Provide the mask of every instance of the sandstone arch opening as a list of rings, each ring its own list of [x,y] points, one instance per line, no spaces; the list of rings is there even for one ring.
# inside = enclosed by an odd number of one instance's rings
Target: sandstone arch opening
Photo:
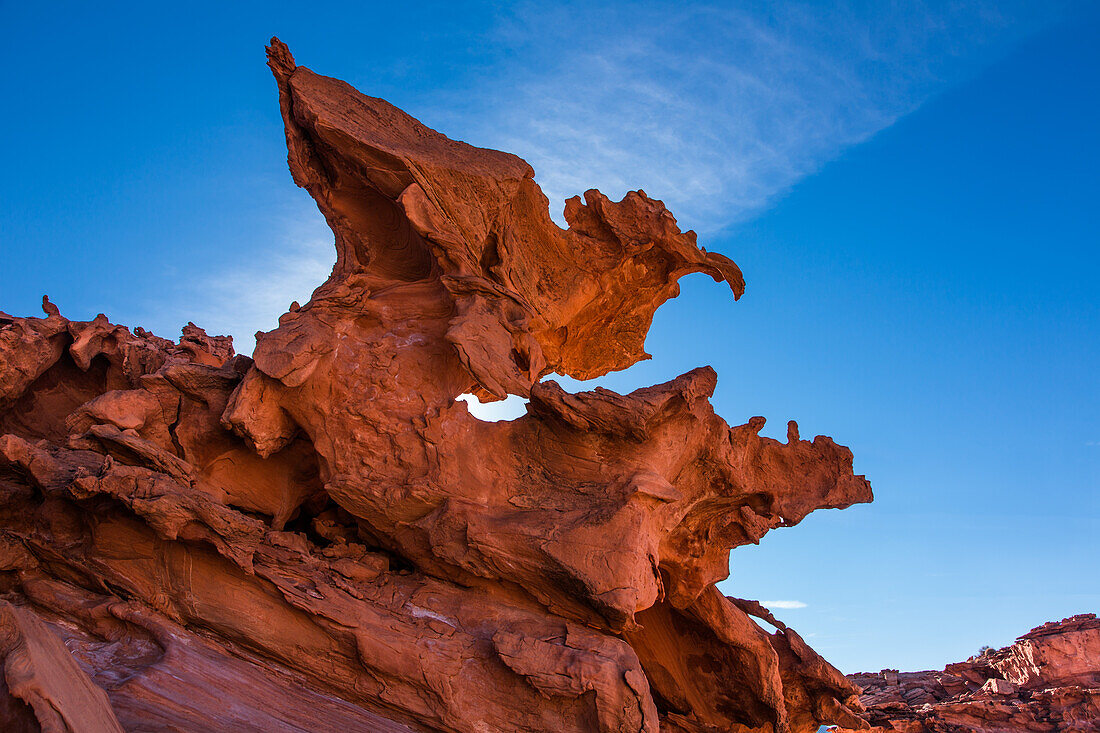
[[[478,397],[470,393],[466,393],[458,396],[455,400],[465,402],[471,415],[484,422],[498,422],[509,421],[520,418],[527,413],[527,405],[530,400],[516,395],[510,394],[503,400],[492,402],[481,402]]]

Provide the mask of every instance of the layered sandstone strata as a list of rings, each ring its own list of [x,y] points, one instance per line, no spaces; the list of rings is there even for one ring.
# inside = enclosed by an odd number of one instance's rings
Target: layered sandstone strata
[[[786,443],[759,436],[763,417],[730,428],[708,403],[717,379],[708,366],[625,396],[602,389],[570,395],[546,375],[592,378],[638,362],[653,314],[687,273],[704,272],[742,294],[742,274],[731,260],[699,248],[661,203],[635,191],[616,203],[593,190],[566,203],[567,230],[555,226],[528,164],[514,156],[452,141],[386,103],[296,65],[285,46],[273,40],[268,59],[277,81],[293,179],[313,196],[335,234],[336,265],[305,306],[293,304],[274,331],[259,335],[253,358],[234,355],[230,341],[189,325],[178,344],[99,319],[70,322],[45,300],[46,318],[0,316],[0,713],[9,730],[350,731],[810,731],[827,722],[859,727],[857,688],[758,604],[725,597],[714,584],[727,577],[729,552],[822,508],[841,508],[873,498],[867,480],[852,473],[852,454],[825,436],[803,441],[792,421]],[[457,397],[466,393],[497,400],[513,393],[530,399],[527,415],[510,422],[480,422]],[[769,635],[754,617],[779,629]]]

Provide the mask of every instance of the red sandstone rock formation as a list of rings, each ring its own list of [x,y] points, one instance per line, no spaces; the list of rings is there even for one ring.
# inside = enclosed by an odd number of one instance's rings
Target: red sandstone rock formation
[[[863,688],[861,700],[867,708],[867,718],[877,726],[872,731],[899,731],[903,733],[1002,733],[1072,731],[1100,731],[1100,622],[1093,613],[1046,624],[1020,637],[1013,645],[952,664],[940,672],[899,673],[895,670],[851,675],[849,679]]]
[[[742,294],[741,272],[728,258],[701,250],[661,203],[635,191],[616,203],[593,190],[566,203],[567,231],[555,226],[528,164],[514,156],[452,141],[386,103],[296,65],[285,46],[274,40],[268,54],[278,87],[293,178],[313,196],[335,233],[336,263],[330,278],[259,340],[253,358],[234,355],[230,341],[188,326],[179,344],[97,320],[70,322],[45,300],[46,319],[0,315],[0,713],[10,730],[350,731],[811,731],[824,722],[860,726],[855,686],[757,604],[724,597],[713,584],[727,576],[729,551],[824,508],[872,500],[867,480],[852,474],[852,453],[825,437],[802,441],[792,421],[786,444],[759,436],[763,417],[731,429],[709,405],[717,375],[707,366],[626,396],[601,389],[572,395],[543,377],[554,372],[588,379],[638,362],[653,314],[688,272],[704,272]],[[482,423],[455,397],[471,392],[487,400],[514,394],[531,398],[526,416],[510,422]],[[772,622],[780,631],[768,635],[751,618]]]

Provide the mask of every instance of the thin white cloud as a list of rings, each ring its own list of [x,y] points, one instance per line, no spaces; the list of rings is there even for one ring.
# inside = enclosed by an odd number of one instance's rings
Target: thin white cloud
[[[257,331],[269,331],[277,327],[279,317],[287,311],[292,301],[306,304],[314,290],[330,276],[335,258],[333,236],[319,213],[302,210],[286,218],[279,227],[284,233],[264,251],[240,258],[234,266],[186,283],[180,290],[152,308],[154,312],[137,320],[161,336],[178,339],[180,329],[188,319],[212,334],[232,335],[237,353],[251,354],[255,346],[254,336]]]
[[[438,109],[444,130],[479,144],[515,152],[531,162],[557,216],[564,198],[596,186],[614,199],[638,187],[665,201],[685,226],[709,232],[759,212],[781,194],[843,150],[893,123],[933,94],[981,67],[1010,43],[1055,18],[1059,3],[956,3],[934,8],[919,2],[827,6],[796,3],[637,3],[608,8],[589,3],[524,3],[488,34],[500,55],[479,78],[479,88],[460,97],[442,95]]]
[[[795,600],[775,600],[771,601],[760,601],[761,605],[770,609],[778,609],[789,610],[806,608],[807,604],[803,602]]]

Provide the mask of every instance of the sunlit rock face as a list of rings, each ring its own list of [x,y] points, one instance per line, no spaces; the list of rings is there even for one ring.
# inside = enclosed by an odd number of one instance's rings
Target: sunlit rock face
[[[943,671],[899,673],[895,670],[849,675],[850,680],[862,688],[861,700],[867,707],[866,717],[875,724],[873,731],[915,733],[976,733],[1082,731],[1100,731],[1100,622],[1094,614],[1085,614],[1042,625],[1017,639],[1013,645],[997,650],[989,650],[966,661],[947,665]]]
[[[743,293],[742,274],[731,260],[699,248],[662,204],[638,191],[615,203],[593,190],[566,203],[567,231],[555,225],[529,165],[512,155],[451,141],[387,103],[296,65],[285,45],[273,40],[268,55],[279,93],[293,178],[313,196],[335,234],[336,264],[307,305],[291,307],[274,331],[259,335],[253,359],[234,355],[230,341],[189,325],[178,344],[106,321],[70,322],[45,300],[45,319],[0,315],[0,603],[0,719],[12,730],[350,731],[809,731],[833,722],[860,728],[858,689],[760,605],[723,596],[714,583],[727,577],[730,549],[759,541],[770,529],[797,525],[810,511],[872,500],[868,482],[852,473],[852,453],[823,436],[804,442],[791,422],[786,443],[759,436],[763,417],[730,428],[708,403],[718,377],[708,366],[624,396],[603,389],[573,394],[542,378],[555,372],[585,380],[638,362],[655,309],[677,293],[680,276],[701,271]],[[470,415],[462,394],[492,402],[512,394],[529,400],[525,415],[511,421],[487,422]],[[779,629],[768,635],[753,616]]]

